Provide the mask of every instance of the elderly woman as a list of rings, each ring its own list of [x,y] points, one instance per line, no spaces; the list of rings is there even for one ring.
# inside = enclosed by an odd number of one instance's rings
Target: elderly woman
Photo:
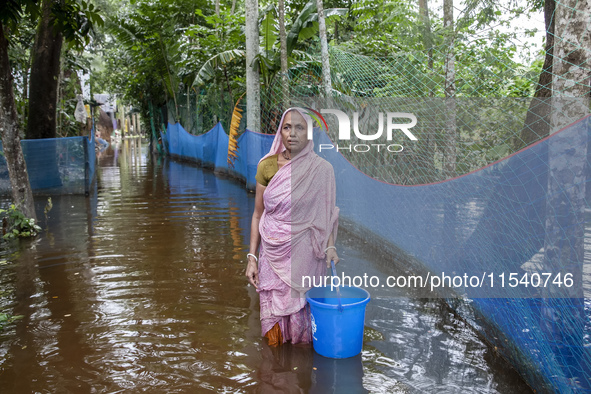
[[[302,279],[324,276],[326,266],[333,260],[337,263],[339,259],[334,245],[338,222],[338,209],[335,205],[336,191],[334,172],[330,163],[316,155],[313,149],[313,141],[307,140],[307,129],[312,120],[302,108],[291,108],[284,113],[270,151],[257,165],[255,207],[251,224],[250,251],[247,255],[248,261],[246,272],[249,282],[259,291],[262,331],[269,340],[270,346],[290,341],[294,343],[308,343],[312,341],[310,314],[304,295],[311,281]],[[255,256],[260,244],[259,258]]]

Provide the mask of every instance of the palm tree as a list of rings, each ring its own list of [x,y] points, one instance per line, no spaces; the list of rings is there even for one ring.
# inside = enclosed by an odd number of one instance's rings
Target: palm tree
[[[260,89],[259,70],[255,60],[259,52],[258,15],[258,0],[246,0],[246,28],[245,32],[246,36],[246,80],[247,102],[247,128],[253,131],[260,131]]]
[[[287,53],[287,39],[285,27],[285,9],[284,0],[279,0],[277,9],[278,13],[279,25],[280,51],[281,68],[282,82],[282,89],[283,103],[286,108],[289,106],[289,88],[287,70],[288,70]]]
[[[446,139],[444,143],[444,167],[445,177],[451,177],[455,176],[456,170],[456,145],[457,141],[456,132],[456,116],[455,87],[455,79],[456,75],[455,71],[454,38],[453,0],[444,0],[443,4],[444,22],[444,26],[447,36],[447,52],[445,58],[445,92],[447,113],[446,122]]]
[[[323,5],[323,0],[316,0],[318,13],[319,34],[321,45],[321,50],[322,70],[324,94],[327,99],[331,97],[332,85],[331,81],[330,68],[327,39],[325,19]]]

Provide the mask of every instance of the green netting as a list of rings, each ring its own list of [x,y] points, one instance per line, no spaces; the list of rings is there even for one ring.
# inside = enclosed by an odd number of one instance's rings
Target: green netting
[[[539,75],[522,69],[515,64],[507,64],[492,56],[474,60],[481,53],[474,51],[455,58],[456,80],[456,97],[453,102],[444,100],[445,73],[444,66],[446,53],[442,47],[430,51],[400,54],[396,56],[378,59],[346,52],[332,47],[330,54],[333,95],[330,104],[320,99],[321,73],[320,60],[311,56],[306,62],[302,62],[289,71],[289,105],[299,105],[318,108],[336,108],[349,113],[359,111],[367,135],[370,128],[378,126],[370,120],[377,120],[380,112],[393,111],[414,113],[419,120],[413,131],[421,142],[416,144],[404,144],[404,151],[392,159],[384,159],[384,155],[371,152],[361,155],[343,150],[345,157],[363,171],[376,179],[399,184],[418,184],[432,182],[472,171],[508,155],[537,139],[524,141],[521,134],[532,97],[516,97],[510,100],[499,98],[509,91],[516,93],[514,86],[521,86],[517,93],[532,95]],[[261,96],[261,128],[263,133],[274,133],[285,105],[280,80],[279,76],[272,85],[263,89]],[[337,140],[338,125],[330,122],[331,117],[325,117],[329,123],[329,135],[333,141]],[[455,155],[445,154],[450,145],[455,149]],[[466,63],[479,65],[475,68],[462,65]]]
[[[235,103],[232,96],[215,84],[212,84],[206,87],[202,87],[197,90],[190,90],[189,93],[182,93],[177,95],[177,103],[176,107],[173,100],[169,100],[168,106],[168,115],[169,121],[175,121],[181,123],[190,134],[197,135],[203,134],[212,128],[219,122],[221,122],[224,130],[229,130],[232,113]],[[241,128],[244,129],[244,123]]]

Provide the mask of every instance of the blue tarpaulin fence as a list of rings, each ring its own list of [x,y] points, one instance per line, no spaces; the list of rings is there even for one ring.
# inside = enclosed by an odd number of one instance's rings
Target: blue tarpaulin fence
[[[571,190],[583,187],[591,180],[589,159],[585,164],[581,184],[572,183],[577,170],[575,149],[587,150],[585,142],[573,147],[572,141],[589,141],[591,131],[590,118],[586,118],[516,154],[470,174],[434,184],[411,186],[399,186],[376,181],[351,166],[343,156],[332,150],[320,153],[334,166],[337,183],[337,204],[347,219],[397,246],[435,275],[486,277],[484,288],[466,289],[470,302],[484,321],[473,322],[475,326],[489,326],[483,332],[514,364],[523,376],[537,389],[562,392],[590,392],[591,364],[591,304],[586,296],[589,280],[587,251],[575,250],[577,244],[583,246],[590,200],[579,193],[580,201],[574,201]],[[512,272],[519,282],[523,277],[545,280],[550,273],[550,281],[564,282],[565,274],[574,279],[572,288],[556,285],[547,286],[508,282]],[[570,255],[567,259],[551,259],[544,255],[544,248],[553,243],[560,244],[561,255]],[[325,134],[320,134],[320,143],[332,144]],[[552,229],[548,227],[549,218],[558,222]],[[491,275],[497,285],[491,287]]]
[[[45,139],[22,140],[21,145],[25,159],[31,187],[34,193],[53,194],[88,194],[95,179],[95,165],[96,159],[94,138],[89,138],[85,136]],[[0,157],[0,194],[10,194],[11,189],[6,160],[3,153]]]
[[[333,165],[337,184],[337,202],[342,218],[356,227],[360,236],[369,239],[376,236],[394,246],[408,256],[421,272],[437,275],[477,277],[486,286],[455,289],[462,297],[449,300],[471,323],[497,347],[533,387],[540,391],[554,392],[591,392],[591,303],[587,297],[591,280],[589,247],[585,247],[587,238],[590,207],[591,151],[587,146],[591,140],[591,118],[587,117],[519,152],[474,172],[442,182],[412,186],[395,185],[375,180],[357,169],[333,149],[318,152],[319,144],[333,144],[325,133],[315,132],[316,151]],[[254,190],[257,163],[270,147],[273,137],[247,131],[238,140],[238,157],[232,167],[227,162],[228,139],[219,124],[202,137],[191,136],[178,125],[170,125],[162,138],[171,155],[198,162],[220,171],[232,173]],[[566,286],[564,279],[568,273],[573,286]],[[550,285],[543,285],[547,273],[550,277]],[[517,287],[510,279],[512,273],[518,281]],[[475,314],[464,313],[466,304]],[[556,282],[559,273],[561,286]],[[528,285],[522,281],[526,276]]]
[[[228,136],[219,123],[206,133],[198,136],[191,135],[178,123],[168,125],[166,133],[161,133],[163,144],[168,154],[182,160],[194,162],[209,168],[213,168],[217,171],[229,173],[245,182],[249,190],[254,190],[256,185],[255,175],[258,162],[262,156],[268,152],[275,136],[253,132],[246,130],[238,139],[238,157],[232,165],[228,165]]]
[[[196,136],[192,135],[185,131],[178,122],[177,124],[169,124],[166,134],[163,135],[163,141],[166,140],[165,146],[171,156],[181,159],[195,162],[209,168],[213,168],[223,170],[227,168],[227,159],[228,139],[227,135],[219,123],[207,133],[202,135]]]

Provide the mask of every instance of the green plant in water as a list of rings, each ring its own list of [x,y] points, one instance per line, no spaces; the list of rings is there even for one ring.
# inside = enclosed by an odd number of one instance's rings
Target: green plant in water
[[[41,231],[41,227],[35,224],[35,220],[31,218],[27,218],[21,211],[17,209],[15,205],[11,204],[9,210],[0,209],[0,214],[2,217],[3,239],[8,240],[18,238],[31,237],[35,236]]]
[[[48,197],[48,201],[44,209],[44,213],[46,221],[47,224],[48,218],[48,214],[51,210],[53,206],[51,197]]]
[[[25,316],[23,315],[11,315],[7,313],[0,313],[0,331],[4,329],[5,326],[17,320],[21,319]]]

